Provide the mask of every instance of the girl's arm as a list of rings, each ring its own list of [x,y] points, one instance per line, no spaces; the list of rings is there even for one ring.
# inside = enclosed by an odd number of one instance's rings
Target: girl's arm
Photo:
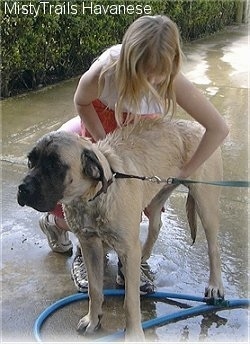
[[[100,73],[102,66],[97,60],[90,68],[90,69],[83,74],[80,80],[75,93],[74,98],[74,102],[77,112],[83,121],[84,125],[95,141],[102,139],[106,136],[104,129],[98,116],[92,104],[93,100],[97,99],[98,95],[98,81]]]
[[[180,73],[177,76],[174,82],[177,103],[192,117],[203,126],[206,130],[196,151],[192,157],[182,168],[176,177],[185,178],[189,176],[209,158],[212,154],[220,145],[228,134],[229,130],[224,120],[217,110],[197,88]]]

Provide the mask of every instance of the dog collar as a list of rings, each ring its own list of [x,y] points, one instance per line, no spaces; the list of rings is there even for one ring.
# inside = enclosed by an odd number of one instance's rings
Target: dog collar
[[[103,193],[106,193],[109,186],[113,183],[114,179],[132,179],[147,180],[152,182],[156,182],[158,183],[163,182],[159,177],[155,176],[151,177],[141,176],[129,174],[118,172],[116,172],[112,170],[113,176],[112,174],[112,178],[107,181],[106,187],[102,186],[100,190],[97,192],[93,198],[88,201],[93,201],[97,197]],[[169,183],[168,182],[168,180],[166,181],[163,181]],[[170,178],[168,179],[173,179],[174,178]]]
[[[113,183],[114,177],[114,173],[112,177],[112,178],[107,181],[107,184],[105,190],[103,185],[100,190],[95,194],[93,198],[89,199],[89,202],[94,200],[100,195],[103,193],[106,193],[107,192],[107,188]]]

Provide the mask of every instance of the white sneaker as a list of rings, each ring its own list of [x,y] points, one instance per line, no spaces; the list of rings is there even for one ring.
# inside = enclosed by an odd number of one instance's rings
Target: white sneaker
[[[88,280],[87,271],[84,260],[81,254],[80,250],[78,250],[72,264],[71,273],[71,277],[78,291],[84,293],[88,292]]]
[[[61,229],[56,225],[54,215],[50,214],[44,214],[40,217],[39,222],[39,224],[41,229],[46,236],[48,241],[48,243],[52,251],[60,253],[67,253],[70,251],[72,251],[73,247],[72,243],[69,239],[69,235],[67,231]]]
[[[140,271],[140,295],[144,295],[152,293],[155,291],[155,286],[151,278],[150,276],[149,278],[149,269],[148,265],[144,263],[145,264],[141,264]],[[122,265],[119,259],[118,261],[118,272],[116,278],[116,283],[118,288],[124,288],[125,286],[125,279],[122,270]]]

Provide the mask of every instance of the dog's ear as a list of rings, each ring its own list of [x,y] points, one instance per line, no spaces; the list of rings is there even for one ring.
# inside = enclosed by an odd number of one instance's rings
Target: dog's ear
[[[101,180],[101,178],[103,174],[103,170],[101,165],[96,155],[92,150],[84,149],[81,156],[81,160],[83,169],[83,173],[87,176],[96,180]]]
[[[104,172],[101,164],[98,158],[94,152],[92,150],[84,149],[82,152],[81,156],[81,160],[84,174],[89,177],[102,182],[102,188],[103,192],[106,192],[107,188],[107,181],[104,175]]]

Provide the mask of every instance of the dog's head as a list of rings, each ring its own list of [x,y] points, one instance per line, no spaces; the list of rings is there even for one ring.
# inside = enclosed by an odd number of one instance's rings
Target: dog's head
[[[108,163],[102,155],[98,156],[98,149],[95,153],[94,145],[88,140],[81,138],[77,135],[61,131],[50,133],[42,137],[28,155],[28,163],[29,171],[18,188],[18,193],[17,197],[19,205],[23,206],[26,205],[42,212],[52,211],[58,202],[64,203],[68,203],[80,196],[93,197],[96,191],[97,184],[101,182],[104,193],[107,187],[107,180],[105,176],[109,167]]]

